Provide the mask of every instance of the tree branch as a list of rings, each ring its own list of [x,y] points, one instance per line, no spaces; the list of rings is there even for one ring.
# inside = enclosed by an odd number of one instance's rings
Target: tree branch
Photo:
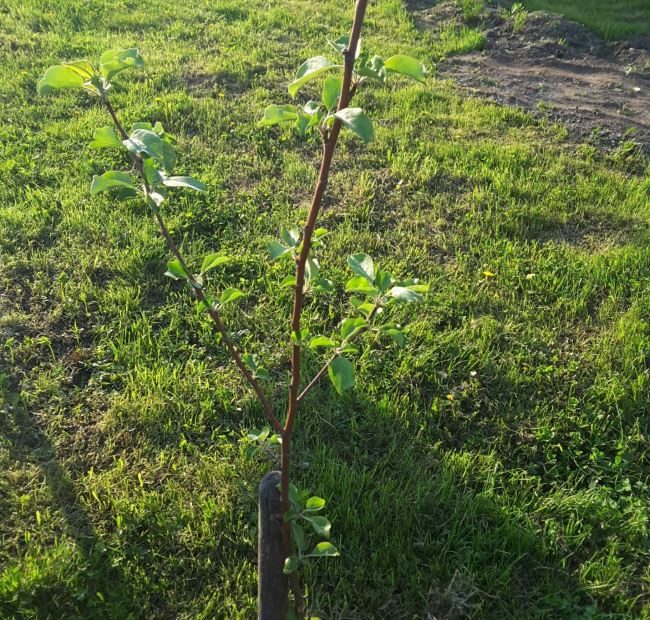
[[[321,368],[311,381],[301,392],[298,397],[298,405],[302,402],[308,393],[314,387],[315,387],[327,370],[330,363],[334,359],[340,354],[344,346],[355,340],[357,337],[372,327],[371,322],[375,317],[380,307],[380,303],[376,303],[369,315],[367,319],[368,324],[357,331],[350,337],[344,339],[334,353]]]
[[[202,289],[194,282],[189,269],[178,247],[172,238],[160,213],[156,209],[155,216],[161,232],[170,251],[178,261],[185,273],[191,278],[190,284],[198,301],[205,303],[209,315],[216,326],[221,336],[222,342],[230,356],[255,392],[262,406],[265,415],[275,431],[282,434],[284,430],[282,425],[274,413],[271,403],[266,397],[259,383],[246,366],[229,336],[217,309],[208,302]],[[103,95],[102,99],[119,133],[124,140],[128,139],[128,134],[116,115],[115,111],[107,96]],[[144,173],[143,161],[140,155],[134,153],[133,161],[144,184],[146,194],[150,194],[150,188]]]

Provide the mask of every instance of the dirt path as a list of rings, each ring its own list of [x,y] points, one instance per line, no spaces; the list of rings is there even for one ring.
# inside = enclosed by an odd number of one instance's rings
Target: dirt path
[[[487,40],[484,51],[449,58],[438,66],[438,77],[452,79],[476,96],[491,98],[503,104],[520,106],[532,112],[564,123],[574,137],[581,139],[588,137],[607,147],[613,147],[630,138],[650,153],[650,39],[621,42],[611,45],[581,25],[548,12],[530,12],[517,30],[512,18],[504,15],[503,9],[489,8],[477,25],[485,32]],[[462,14],[453,2],[445,1],[433,5],[433,0],[415,0],[410,4],[415,17],[422,27],[439,28],[441,23],[462,23]]]

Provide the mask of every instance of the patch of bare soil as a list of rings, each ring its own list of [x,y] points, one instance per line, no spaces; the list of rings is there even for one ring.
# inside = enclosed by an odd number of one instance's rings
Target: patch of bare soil
[[[610,45],[585,27],[555,14],[543,11],[529,12],[517,28],[512,16],[502,8],[489,7],[477,24],[486,34],[486,44],[483,51],[448,58],[438,66],[438,77],[452,79],[474,95],[493,99],[502,104],[519,106],[537,115],[563,122],[573,136],[579,138],[597,138],[603,146],[614,147],[622,140],[634,140],[645,152],[650,152],[650,38],[642,38]],[[422,27],[436,28],[451,22],[462,23],[462,14],[453,2],[445,1],[434,4],[434,0],[411,0],[410,7]]]

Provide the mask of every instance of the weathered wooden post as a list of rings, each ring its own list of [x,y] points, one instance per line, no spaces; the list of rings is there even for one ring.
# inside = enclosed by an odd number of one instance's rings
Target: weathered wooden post
[[[285,553],[282,529],[282,520],[281,497],[279,488],[281,477],[280,471],[272,471],[265,475],[259,486],[258,552],[258,620],[286,620],[288,601],[288,577],[283,572]]]

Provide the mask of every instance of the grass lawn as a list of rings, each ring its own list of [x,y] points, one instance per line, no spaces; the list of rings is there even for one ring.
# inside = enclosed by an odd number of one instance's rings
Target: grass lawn
[[[522,4],[530,10],[545,10],[559,13],[574,21],[581,22],[591,29],[597,32],[607,40],[624,39],[637,35],[650,36],[650,2],[646,0],[522,0]]]
[[[154,223],[145,211],[88,194],[90,176],[122,164],[112,154],[87,148],[94,128],[110,122],[100,107],[71,93],[47,99],[35,95],[35,82],[45,68],[64,59],[95,58],[106,48],[138,45],[148,64],[145,74],[125,74],[112,97],[125,122],[159,120],[179,138],[179,174],[192,173],[209,185],[208,194],[165,203],[172,234],[196,260],[212,249],[235,255],[225,282],[251,291],[245,302],[225,315],[243,348],[258,354],[274,375],[279,399],[287,384],[289,292],[273,295],[286,270],[268,259],[264,248],[282,226],[303,221],[318,163],[319,145],[255,126],[268,102],[287,102],[286,85],[303,58],[327,51],[326,37],[348,30],[352,3],[332,0],[189,0],[177,2],[7,0],[0,13],[0,618],[202,618],[247,619],[255,616],[256,486],[272,462],[247,462],[237,439],[262,420],[260,407],[179,284],[162,277],[168,256]],[[341,557],[312,564],[306,576],[314,611],[324,619],[503,618],[650,618],[649,474],[650,167],[639,155],[570,144],[563,128],[534,121],[522,112],[460,97],[451,86],[431,79],[425,86],[405,82],[360,93],[359,102],[375,120],[376,140],[366,148],[346,134],[335,164],[322,225],[334,231],[320,261],[326,275],[341,285],[347,277],[346,254],[364,250],[397,275],[417,274],[433,286],[425,306],[395,317],[407,324],[409,345],[366,353],[357,361],[358,387],[342,399],[326,383],[312,392],[297,427],[298,483],[325,497]],[[431,62],[466,44],[448,34],[440,41],[416,30],[399,0],[379,0],[370,7],[363,41],[384,54],[403,52]],[[348,312],[347,296],[340,291],[307,308],[308,323],[319,333],[331,328]],[[318,369],[321,358],[313,353],[307,366]]]

